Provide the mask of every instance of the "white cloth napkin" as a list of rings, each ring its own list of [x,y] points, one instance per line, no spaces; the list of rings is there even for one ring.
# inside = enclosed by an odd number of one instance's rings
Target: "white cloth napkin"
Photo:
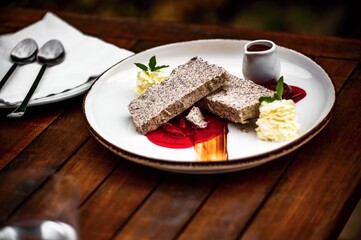
[[[52,94],[56,94],[78,86],[88,81],[90,77],[97,76],[110,67],[121,60],[133,54],[133,52],[118,47],[91,36],[86,35],[67,23],[49,11],[42,19],[12,34],[0,35],[0,79],[4,76],[11,66],[13,64],[10,57],[10,53],[17,43],[26,38],[32,38],[37,42],[39,49],[47,41],[53,39],[57,39],[62,42],[66,52],[64,61],[60,64],[47,68],[32,98],[33,99],[41,98]],[[39,63],[36,62],[22,66],[18,66],[0,91],[0,99],[9,103],[21,102],[30,88],[38,73],[41,67]]]

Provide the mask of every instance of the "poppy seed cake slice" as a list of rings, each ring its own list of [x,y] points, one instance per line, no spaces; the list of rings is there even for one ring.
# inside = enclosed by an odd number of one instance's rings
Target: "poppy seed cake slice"
[[[207,127],[208,124],[204,119],[203,115],[201,111],[198,107],[194,106],[193,106],[186,117],[186,119],[190,122],[195,126],[200,127],[198,128],[203,128]]]
[[[200,101],[200,105],[204,108],[217,115],[221,117],[229,120],[236,123],[247,123],[249,119],[251,119],[259,116],[259,98],[262,96],[274,96],[274,91],[268,89],[249,80],[241,79],[228,73],[228,77],[227,81],[223,87],[217,91],[208,95]]]
[[[154,85],[137,98],[133,99],[128,106],[128,108],[137,131],[142,134],[155,130],[160,126],[181,113],[185,110],[204,97],[222,86],[226,82],[227,72],[224,68],[208,62],[199,57],[194,57],[184,64],[179,66],[173,70],[169,76],[164,79],[161,83]]]

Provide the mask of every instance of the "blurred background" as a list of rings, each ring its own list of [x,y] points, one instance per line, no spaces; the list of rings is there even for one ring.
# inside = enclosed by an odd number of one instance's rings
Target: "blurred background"
[[[240,0],[193,0],[189,1],[181,0],[45,0],[0,0],[0,7],[20,7],[40,9],[57,10],[95,14],[106,16],[121,16],[170,21],[185,22],[199,24],[220,24],[226,26],[250,29],[258,29],[270,31],[302,33],[316,35],[324,35],[355,38],[361,38],[361,31],[360,20],[355,18],[359,13],[359,9],[356,5],[357,1],[351,0],[296,0],[292,1],[278,0],[254,0],[250,1]]]

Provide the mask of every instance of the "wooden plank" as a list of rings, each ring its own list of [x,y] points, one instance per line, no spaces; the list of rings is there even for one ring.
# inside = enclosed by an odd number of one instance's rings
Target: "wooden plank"
[[[29,169],[26,171],[22,170],[16,171],[16,170],[5,173],[1,173],[0,176],[0,226],[5,225],[7,222],[8,218],[15,210],[18,205],[23,201],[33,192],[40,187],[47,177],[53,173],[50,169],[49,171],[45,170],[40,171],[39,169]]]
[[[42,132],[65,110],[67,106],[62,104],[53,104],[49,106],[29,107],[24,117],[17,119],[10,119],[6,118],[6,114],[10,113],[11,109],[1,109],[0,114],[1,114],[0,121],[0,170],[2,169],[32,141]]]
[[[189,220],[201,205],[219,181],[221,175],[189,175],[173,174],[168,176],[150,197],[144,205],[140,208],[116,237],[115,239],[174,239],[178,233]]]
[[[46,12],[44,11],[25,9],[2,8],[0,10],[1,12],[0,16],[1,28],[3,29],[7,29],[9,30],[3,33],[9,33],[19,29],[23,28],[37,20]],[[11,14],[19,14],[15,16],[11,16]]]
[[[59,171],[60,174],[67,176],[71,176],[74,180],[74,185],[78,186],[79,192],[79,205],[84,203],[92,192],[96,190],[101,184],[118,165],[124,160],[111,152],[97,141],[92,136],[65,164]]]
[[[113,234],[124,224],[125,224],[130,217],[143,203],[152,192],[162,178],[163,172],[154,169],[143,167],[127,161],[123,161],[110,176],[98,187],[94,193],[80,208],[80,239],[110,239]]]
[[[81,110],[79,98],[77,103],[70,107],[68,111],[63,114],[35,139],[19,154],[12,160],[11,164],[6,166],[1,173],[5,174],[12,171],[32,169],[41,171],[42,169],[46,169],[51,173],[60,167],[72,154],[90,135],[89,131],[83,117],[83,114]],[[15,196],[15,199],[8,199],[9,204],[0,205],[0,216],[6,218],[23,199],[23,198]],[[28,195],[35,189],[30,187],[31,188],[26,189],[26,194]]]
[[[212,195],[202,207],[194,218],[180,235],[178,239],[236,239],[240,232],[247,224],[264,200],[269,194],[286,168],[288,163],[294,154],[290,154],[282,158],[259,167],[243,171],[228,174]]]
[[[336,59],[322,58],[318,57],[313,60],[322,67],[327,73],[330,77],[337,91],[340,90],[343,85],[346,81],[351,75],[354,70],[355,70],[358,63],[357,61],[344,60],[340,59]]]
[[[361,108],[359,102],[359,89],[361,89],[361,70],[359,66],[357,71],[352,75],[351,79],[343,89],[338,98],[335,115],[326,128],[303,148],[272,195],[267,201],[242,237],[242,239],[281,239],[285,238],[294,239],[333,239],[337,237],[348,216],[341,215],[350,211],[355,207],[356,202],[354,198],[360,197],[361,177],[361,153],[357,150],[361,141],[361,127],[359,119],[361,118]],[[329,187],[334,186],[337,192]]]
[[[85,33],[104,37],[111,36],[115,38],[136,39],[172,42],[200,39],[219,38],[252,40],[261,38],[273,40],[279,45],[294,49],[310,56],[315,56],[341,58],[353,60],[359,60],[361,57],[361,41],[353,39],[345,39],[333,37],[304,35],[286,33],[266,32],[262,31],[227,27],[186,24],[171,22],[153,21],[141,19],[127,18],[118,18],[83,15],[56,11],[55,13],[66,20],[71,24],[75,26]],[[12,28],[16,27],[21,28],[42,17],[45,11],[41,10],[15,9],[0,9],[0,21],[4,22],[4,27]],[[22,18],[17,16],[25,13],[30,17]]]
[[[166,44],[170,43],[171,42],[157,41],[139,41],[138,43],[133,46],[131,50],[137,53],[144,51],[148,49],[160,46]]]
[[[113,154],[93,138],[91,138],[82,147],[60,170],[55,173],[59,182],[69,179],[72,181],[67,186],[69,191],[74,193],[69,197],[73,198],[75,206],[69,206],[67,205],[67,199],[63,199],[65,203],[64,204],[60,201],[62,198],[61,194],[68,196],[66,192],[60,192],[54,189],[54,183],[47,180],[43,186],[20,206],[16,209],[15,213],[11,216],[11,221],[33,218],[41,212],[49,217],[60,221],[64,215],[68,210],[69,207],[74,211],[76,219],[75,220],[79,219],[79,213],[77,209],[97,188],[108,176],[121,161],[118,157]],[[15,180],[17,188],[33,180],[28,178],[26,182],[23,178],[21,182]],[[9,191],[10,195],[19,194],[13,189]],[[74,221],[75,226],[78,226],[78,222]],[[27,173],[27,171],[21,171],[20,176],[23,172]],[[39,178],[37,175],[35,179]]]

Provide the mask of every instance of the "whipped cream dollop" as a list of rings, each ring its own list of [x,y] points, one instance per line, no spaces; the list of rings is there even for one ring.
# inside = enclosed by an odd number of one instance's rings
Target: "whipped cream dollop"
[[[137,81],[136,86],[137,84],[136,92],[137,96],[141,95],[144,92],[150,87],[161,82],[167,75],[166,73],[160,70],[156,71],[142,71],[144,70],[137,72]]]
[[[262,101],[259,108],[260,114],[259,118],[256,122],[257,127],[256,130],[257,136],[261,139],[267,141],[284,141],[292,139],[297,137],[299,133],[300,125],[297,120],[297,115],[295,107],[296,105],[293,100],[282,99],[271,102]]]

